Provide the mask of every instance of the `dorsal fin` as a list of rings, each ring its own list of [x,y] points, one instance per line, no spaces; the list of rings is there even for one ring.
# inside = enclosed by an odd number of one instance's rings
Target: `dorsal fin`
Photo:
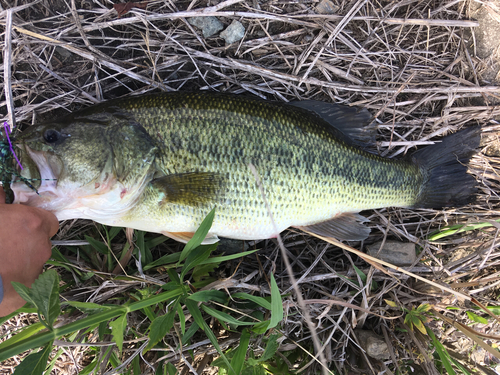
[[[366,108],[352,107],[345,105],[312,100],[306,100],[302,101],[293,101],[287,104],[307,110],[315,114],[325,121],[331,126],[338,130],[348,139],[344,139],[363,147],[373,147],[376,143],[375,138],[377,127],[371,125],[372,116]]]
[[[152,187],[159,190],[165,194],[164,198],[162,199],[161,203],[176,203],[194,206],[206,203],[215,202],[223,192],[224,179],[221,174],[205,172],[187,172],[189,173],[169,174],[155,179],[151,181]]]

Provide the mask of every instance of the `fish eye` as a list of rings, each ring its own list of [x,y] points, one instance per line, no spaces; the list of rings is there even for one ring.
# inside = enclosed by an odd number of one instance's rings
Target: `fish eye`
[[[61,139],[61,135],[57,130],[51,129],[49,129],[44,132],[44,138],[47,143],[55,143]]]

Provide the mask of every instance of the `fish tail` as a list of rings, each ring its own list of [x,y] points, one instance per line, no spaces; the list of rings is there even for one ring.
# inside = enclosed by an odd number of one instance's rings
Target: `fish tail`
[[[424,208],[432,208],[437,209],[451,206],[456,207],[465,205],[475,200],[476,186],[476,181],[474,177],[467,173],[469,161],[479,147],[481,130],[477,125],[446,137],[440,142],[418,151],[411,156],[412,160],[420,167],[424,175],[424,181],[416,203],[413,207]]]

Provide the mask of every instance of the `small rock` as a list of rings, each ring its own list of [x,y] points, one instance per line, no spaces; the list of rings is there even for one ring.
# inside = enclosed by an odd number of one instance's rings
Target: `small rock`
[[[203,36],[206,38],[210,37],[214,35],[218,32],[223,29],[223,25],[216,17],[212,16],[206,17],[193,17],[188,19],[188,22],[192,25],[198,28],[202,31]]]
[[[398,266],[407,266],[412,264],[416,259],[415,244],[411,243],[406,243],[395,241],[385,241],[383,248],[379,251],[382,241],[380,241],[371,245],[367,246],[369,255]]]
[[[483,152],[486,155],[492,157],[499,157],[500,155],[500,137],[498,134],[494,133],[495,134],[487,134],[482,137],[481,143],[481,147],[485,148]]]
[[[387,344],[383,338],[371,331],[363,330],[355,330],[358,339],[361,346],[369,356],[375,359],[382,360],[388,359],[390,356],[389,350]]]
[[[340,7],[336,5],[330,0],[322,0],[315,8],[316,12],[320,14],[332,14],[336,12],[339,8]]]
[[[245,29],[244,27],[239,21],[233,20],[233,21],[224,31],[220,33],[220,37],[224,38],[226,43],[227,44],[231,44],[240,40],[244,37],[245,33]]]

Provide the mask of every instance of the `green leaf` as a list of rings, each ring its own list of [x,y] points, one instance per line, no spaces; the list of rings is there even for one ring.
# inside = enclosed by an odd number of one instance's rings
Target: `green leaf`
[[[31,297],[31,293],[30,289],[23,284],[18,282],[13,281],[11,282],[16,292],[26,301],[34,306],[35,306],[35,303]]]
[[[198,306],[197,302],[188,299],[185,300],[185,304],[192,316],[197,325],[202,328],[212,344],[216,349],[219,354],[224,361],[230,371],[230,374],[238,375],[233,370],[231,365],[229,361],[222,351],[218,343],[217,339],[215,335],[207,324],[204,320],[202,316],[201,312]]]
[[[487,306],[487,309],[491,311],[492,313],[496,315],[500,315],[500,306]]]
[[[391,307],[397,307],[397,304],[394,302],[390,300],[386,299],[383,300],[387,303],[385,304],[389,305]]]
[[[98,241],[93,238],[89,236],[85,235],[85,239],[91,246],[93,248],[99,252],[100,253],[108,256],[110,251],[108,245],[105,244],[105,243]]]
[[[190,326],[188,330],[186,332],[182,337],[181,341],[183,345],[187,345],[188,342],[198,330],[200,328],[196,322],[193,322]]]
[[[113,227],[109,228],[109,231],[107,231],[107,238],[109,244],[116,236],[117,235],[121,232],[123,228],[121,227]]]
[[[426,303],[427,304],[422,304],[417,307],[416,311],[419,313],[424,313],[430,310],[431,309],[431,305]]]
[[[258,334],[262,334],[266,332],[269,327],[270,323],[270,321],[264,321],[257,323],[252,327],[252,331]]]
[[[459,224],[447,226],[442,228],[438,231],[432,233],[428,236],[429,241],[435,241],[439,239],[459,233],[474,230],[494,226],[490,223],[481,222],[476,224],[467,225]],[[495,221],[500,222],[500,219]]]
[[[9,339],[9,343],[12,344],[19,341],[34,335],[44,329],[46,329],[46,326],[41,323],[34,323],[27,326],[18,333]],[[0,353],[4,347],[7,346],[5,341],[1,343],[0,344]]]
[[[477,323],[487,324],[488,322],[488,320],[482,317],[477,315],[477,314],[467,311],[467,316],[468,314],[469,319]]]
[[[168,362],[167,365],[167,374],[170,375],[175,375],[177,374],[177,370],[175,366],[172,363]]]
[[[185,263],[182,269],[180,279],[183,280],[186,273],[190,270],[196,266],[200,264],[209,257],[211,252],[217,248],[217,243],[212,245],[203,245],[199,246],[191,251],[185,261]]]
[[[174,269],[168,269],[167,272],[171,281],[178,285],[181,285],[181,281],[178,274],[177,273]]]
[[[430,336],[437,353],[441,360],[443,365],[446,369],[447,371],[447,375],[456,375],[456,373],[453,368],[450,361],[450,356],[444,347],[439,341],[434,334],[430,328],[426,327],[427,333]]]
[[[284,314],[283,309],[283,305],[279,289],[276,282],[273,274],[271,274],[271,316],[269,325],[269,329],[276,327],[278,323],[280,323],[283,319]]]
[[[366,283],[367,279],[367,277],[359,268],[354,265],[353,266],[355,271],[360,278],[363,283]]]
[[[60,313],[59,286],[59,276],[55,270],[48,270],[39,276],[32,285],[31,291],[31,298],[36,307],[45,318],[45,320],[49,327],[53,327],[53,323]]]
[[[65,301],[64,304],[67,305],[74,307],[81,311],[85,313],[90,314],[101,312],[107,310],[109,310],[113,308],[112,306],[105,306],[94,303],[87,302],[71,301]]]
[[[210,315],[221,321],[237,326],[243,325],[246,326],[253,325],[256,323],[252,322],[247,322],[238,320],[235,318],[226,313],[213,309],[207,306],[202,304],[201,308]]]
[[[462,374],[467,375],[471,375],[471,372],[463,366],[456,360],[450,356],[450,361],[459,369]]]
[[[93,361],[82,370],[78,372],[78,375],[88,375],[92,373],[96,367],[98,363],[97,359],[94,359]]]
[[[246,354],[248,349],[250,338],[250,333],[248,329],[244,329],[241,333],[239,340],[239,346],[235,351],[233,356],[231,360],[231,365],[234,370],[235,374],[241,374],[245,362]]]
[[[144,244],[150,248],[153,248],[161,244],[169,239],[169,237],[163,235],[159,235],[157,236],[147,240]],[[180,256],[180,251],[179,254]]]
[[[111,329],[113,338],[118,348],[120,353],[122,352],[123,344],[124,333],[127,325],[127,320],[126,318],[127,314],[123,314],[113,321],[109,323],[109,325]]]
[[[185,319],[186,321],[185,315],[182,308],[181,303],[177,304],[177,314],[178,314],[181,328],[181,332],[183,336],[185,333]]]
[[[197,282],[205,278],[206,278],[210,277],[210,273],[215,271],[215,270],[218,266],[218,264],[200,264],[193,268],[192,276],[193,280]]]
[[[225,256],[213,257],[208,259],[201,263],[199,264],[209,264],[218,263],[243,257],[254,253],[259,250],[250,250],[252,251],[247,251],[239,253],[229,255]]]
[[[177,253],[165,255],[155,261],[148,264],[144,266],[143,270],[148,270],[157,267],[171,264],[175,264],[179,261],[181,252],[177,252]]]
[[[179,303],[179,297],[173,304],[169,306],[170,311],[166,314],[158,317],[153,321],[150,327],[149,338],[150,340],[144,351],[145,352],[149,350],[155,346],[159,341],[161,341],[172,328],[174,324],[174,319],[177,312],[177,306]]]
[[[420,319],[416,318],[414,319],[413,320],[414,326],[423,334],[425,335],[426,333],[426,329],[424,325]]]
[[[207,302],[214,301],[219,303],[224,304],[226,303],[228,298],[226,294],[226,293],[223,292],[218,290],[204,290],[196,292],[189,296],[189,299],[199,302]]]
[[[212,225],[215,214],[215,208],[210,211],[210,212],[205,218],[191,239],[186,245],[183,250],[180,257],[181,262],[186,259],[192,250],[200,246],[203,241],[207,235]]]
[[[49,355],[52,350],[52,342],[51,342],[38,352],[32,353],[25,358],[23,360],[16,368],[13,375],[42,375],[47,365]]]
[[[279,345],[277,342],[277,340],[279,336],[278,334],[274,334],[269,337],[269,338],[265,349],[263,354],[262,355],[259,359],[260,362],[264,362],[269,360],[275,355]]]
[[[261,306],[268,310],[271,310],[271,304],[269,301],[262,297],[256,296],[241,292],[238,292],[231,295],[232,298],[238,298],[251,301]]]
[[[137,230],[135,231],[136,235],[136,245],[139,250],[141,253],[141,261],[143,265],[151,264],[153,260],[153,256],[150,249],[145,243],[144,236],[145,236],[145,232],[141,230]]]

